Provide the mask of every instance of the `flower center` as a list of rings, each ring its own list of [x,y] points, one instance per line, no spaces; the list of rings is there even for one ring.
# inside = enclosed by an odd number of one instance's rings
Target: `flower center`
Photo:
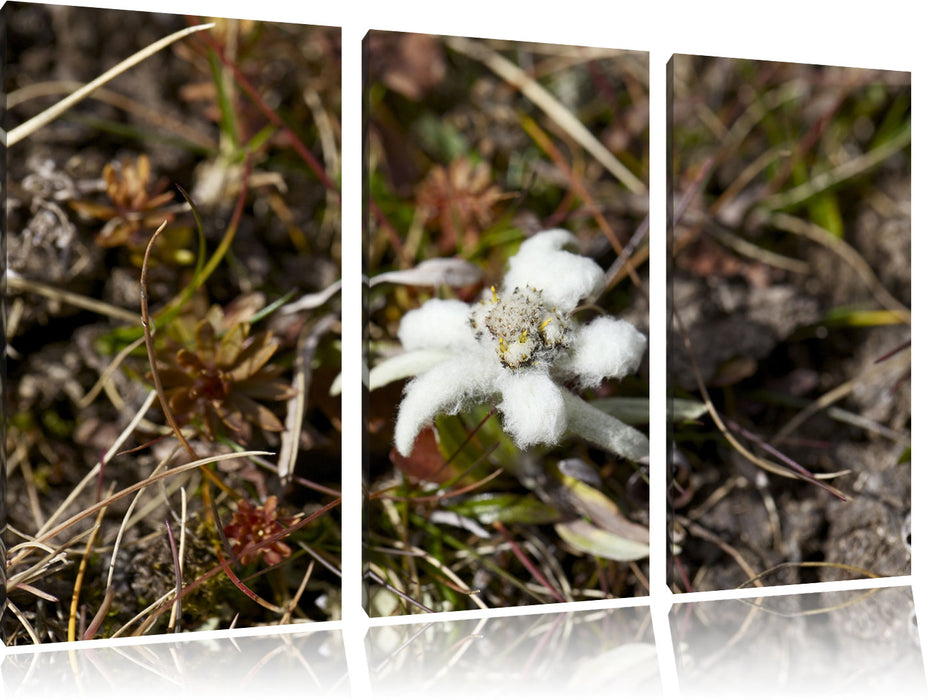
[[[228,374],[216,368],[210,369],[204,367],[195,378],[192,387],[192,394],[211,400],[223,399],[230,393],[231,383]]]
[[[472,312],[471,321],[477,339],[483,342],[485,328],[494,342],[495,351],[504,366],[513,370],[543,362],[550,363],[559,349],[564,346],[568,322],[564,314],[544,305],[541,292],[526,285],[499,296],[492,287],[492,297],[476,304]]]

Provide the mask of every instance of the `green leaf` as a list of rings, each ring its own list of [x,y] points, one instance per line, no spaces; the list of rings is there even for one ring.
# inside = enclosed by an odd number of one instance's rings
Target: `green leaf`
[[[578,396],[563,388],[562,392],[568,419],[568,431],[604,449],[624,458],[635,460],[645,457],[649,454],[649,442],[647,437],[638,430],[593,406]]]
[[[539,524],[553,523],[560,517],[559,510],[529,494],[524,495],[509,493],[491,493],[474,496],[451,506],[450,510],[461,515],[473,518],[484,524],[490,524],[496,522],[508,523]]]
[[[581,552],[608,559],[625,562],[641,559],[649,555],[649,545],[622,537],[601,529],[582,519],[581,519],[565,523],[560,523],[555,526],[557,534],[568,544]]]
[[[437,162],[447,163],[467,153],[469,146],[468,141],[461,131],[447,121],[430,114],[425,114],[416,120],[414,128],[425,148],[437,157]]]
[[[564,490],[563,501],[573,507],[577,513],[601,529],[620,538],[644,544],[649,543],[649,531],[645,526],[629,521],[623,516],[615,503],[601,491],[561,471],[557,467],[549,466],[548,473],[559,481]]]
[[[838,307],[828,311],[823,320],[823,325],[839,327],[867,327],[885,325],[898,325],[907,322],[898,314],[885,309],[866,309],[855,307]]]
[[[590,405],[610,415],[627,424],[648,424],[650,420],[649,399],[632,397],[611,397],[589,400]],[[695,420],[705,414],[707,410],[704,403],[696,400],[675,398],[668,402],[669,414],[671,419],[678,422]]]
[[[441,415],[437,417],[435,422],[439,437],[438,444],[442,455],[457,469],[462,471],[470,468],[482,460],[493,467],[502,467],[511,474],[520,452],[513,441],[503,430],[497,413],[489,414],[491,410],[490,406],[475,406],[456,416]],[[491,471],[487,468],[482,474]]]

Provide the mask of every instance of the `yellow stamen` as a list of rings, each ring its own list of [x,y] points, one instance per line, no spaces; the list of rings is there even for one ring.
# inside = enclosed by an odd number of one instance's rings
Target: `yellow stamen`
[[[528,331],[525,329],[526,330],[523,330],[519,343],[520,341],[521,344],[526,342],[527,335]]]
[[[505,339],[503,337],[499,337],[499,341],[500,349],[502,353],[506,353],[507,352],[507,348],[505,343]]]
[[[539,327],[540,330],[545,330],[546,326],[553,320],[552,316],[540,324]]]
[[[490,288],[492,293],[493,298],[493,302],[497,304],[498,300],[496,293],[496,290],[494,285],[493,284]]]

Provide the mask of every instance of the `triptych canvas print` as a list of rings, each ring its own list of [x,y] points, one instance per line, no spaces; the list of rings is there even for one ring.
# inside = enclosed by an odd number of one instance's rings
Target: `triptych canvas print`
[[[517,650],[552,645],[574,664],[582,688],[616,667],[639,691],[660,692],[659,645],[672,642],[680,675],[704,685],[718,649],[758,642],[758,620],[815,616],[859,636],[900,621],[890,652],[918,659],[910,588],[823,590],[785,600],[776,586],[907,577],[911,560],[910,473],[910,73],[677,53],[666,63],[666,122],[651,123],[651,54],[637,50],[375,30],[358,43],[335,27],[7,2],[3,8],[4,76],[4,513],[3,644],[8,650],[59,643],[191,637],[247,630],[339,629],[343,618],[363,607],[372,677],[397,688],[417,657],[424,676],[434,677],[484,653],[471,643],[505,611],[569,610],[558,628],[545,613],[533,614],[516,638]],[[666,220],[651,227],[651,129],[666,131]],[[693,595],[760,588],[767,597],[715,613]],[[362,56],[361,95],[342,92],[343,56]],[[650,620],[649,602],[674,595],[667,640]],[[446,667],[424,661],[420,648],[468,643]],[[342,130],[342,115],[352,101],[363,108],[363,133]],[[300,647],[340,653],[341,642],[321,637]],[[548,676],[548,663],[534,654],[516,665]],[[363,231],[341,226],[348,208],[361,208]],[[360,164],[342,158],[348,139],[364,144]],[[351,309],[343,292],[360,281],[363,272],[362,303]],[[360,202],[341,195],[351,176],[362,179]],[[361,522],[362,542],[342,536],[352,518]],[[351,420],[362,429],[360,445],[342,439]],[[346,378],[351,366],[363,368],[363,387]],[[343,688],[347,672],[322,686]],[[453,612],[452,622],[419,625]]]

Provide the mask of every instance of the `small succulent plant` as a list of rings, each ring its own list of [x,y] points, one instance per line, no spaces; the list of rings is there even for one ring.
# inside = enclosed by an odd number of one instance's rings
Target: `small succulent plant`
[[[480,232],[489,226],[495,218],[495,207],[501,201],[512,196],[503,192],[492,180],[490,169],[485,163],[474,164],[463,157],[453,161],[448,167],[434,166],[418,187],[416,193],[418,205],[426,212],[427,225],[438,227],[442,234],[439,243],[440,249],[446,252],[452,251],[460,240],[464,246],[472,247],[476,245]]]
[[[249,323],[242,321],[228,321],[219,306],[212,306],[204,319],[189,313],[178,318],[168,328],[169,341],[157,354],[157,370],[171,410],[180,423],[193,425],[211,441],[224,433],[242,445],[251,439],[253,425],[269,431],[279,432],[285,428],[279,418],[259,401],[283,401],[295,395],[295,389],[278,379],[282,369],[268,363],[279,348],[269,331],[251,335]]]
[[[247,565],[262,557],[265,563],[270,566],[278,564],[291,554],[291,547],[281,540],[277,540],[243,554],[244,550],[250,546],[264,541],[283,531],[298,520],[298,515],[287,519],[278,514],[278,498],[274,495],[269,495],[261,506],[256,506],[243,499],[239,500],[237,510],[232,515],[230,523],[224,527],[224,534],[228,539],[234,556],[240,560],[241,564]]]
[[[95,238],[98,244],[104,247],[126,246],[135,250],[143,250],[153,230],[164,221],[172,221],[175,215],[168,206],[175,196],[171,191],[165,191],[165,182],[158,182],[150,189],[151,169],[150,160],[146,154],[141,154],[134,160],[126,158],[119,162],[106,164],[102,172],[108,203],[79,200],[71,202],[71,206],[83,217],[106,222]]]

